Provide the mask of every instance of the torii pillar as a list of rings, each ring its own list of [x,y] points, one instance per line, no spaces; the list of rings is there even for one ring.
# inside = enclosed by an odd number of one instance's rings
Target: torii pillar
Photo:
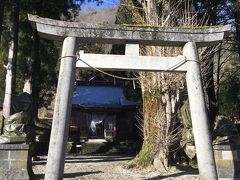
[[[202,82],[199,57],[197,47],[195,42],[189,42],[184,45],[183,54],[186,58],[187,62],[187,68],[186,79],[188,94],[192,124],[193,131],[196,150],[197,154],[197,158],[199,170],[201,176],[201,180],[217,180],[217,174],[212,145],[212,139],[210,133],[210,128],[207,110],[205,101],[204,97],[204,93],[202,83]]]
[[[73,83],[75,74],[75,67],[86,68],[90,68],[82,62],[77,63],[74,57],[76,50],[76,37],[82,42],[90,42],[116,44],[124,44],[132,42],[133,45],[127,45],[127,56],[116,55],[82,54],[80,58],[92,66],[104,70],[116,70],[125,71],[129,70],[138,71],[170,71],[187,72],[186,77],[189,99],[190,109],[196,148],[199,170],[201,179],[206,180],[216,180],[217,176],[211,140],[207,111],[204,99],[197,46],[208,46],[216,44],[222,41],[224,37],[224,33],[231,30],[230,25],[212,28],[200,29],[162,28],[146,28],[132,27],[91,25],[81,24],[74,22],[70,22],[58,21],[31,15],[28,16],[33,28],[36,29],[41,37],[52,40],[64,40],[58,84],[50,142],[45,179],[50,180],[58,180],[63,178],[66,145],[68,136],[68,130],[70,115]],[[183,57],[166,57],[138,56],[136,49],[140,47],[135,44],[162,46],[183,47]],[[187,61],[185,65],[182,60],[185,57]],[[173,67],[178,64],[179,66]]]
[[[66,146],[68,138],[69,122],[72,104],[72,99],[74,83],[75,77],[76,57],[73,56],[76,54],[76,37],[66,37],[63,43],[61,61],[58,81],[54,112],[52,126],[48,155],[45,178],[47,180],[58,180],[63,179],[64,166],[65,162],[65,158]]]

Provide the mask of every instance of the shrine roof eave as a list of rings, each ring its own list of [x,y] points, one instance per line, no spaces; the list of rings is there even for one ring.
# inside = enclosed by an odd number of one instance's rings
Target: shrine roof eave
[[[225,32],[231,31],[231,25],[226,25],[214,27],[199,28],[195,28],[157,27],[129,27],[117,25],[102,25],[84,24],[77,22],[70,22],[55,20],[44,18],[34,15],[28,14],[28,18],[31,24],[32,28],[37,30],[41,38],[52,40],[62,41],[64,38],[69,36],[73,37],[77,37],[79,41],[84,42],[90,42],[112,44],[125,44],[129,42],[135,42],[143,45],[166,46],[182,46],[188,42],[195,42],[199,46],[208,46],[213,45],[222,41],[224,37]]]

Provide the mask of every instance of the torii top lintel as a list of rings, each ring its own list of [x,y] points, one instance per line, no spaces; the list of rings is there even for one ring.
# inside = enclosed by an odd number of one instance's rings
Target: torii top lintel
[[[155,27],[151,28],[135,27],[128,27],[116,25],[100,25],[84,24],[77,22],[70,22],[55,20],[44,18],[34,15],[28,14],[28,18],[33,28],[36,29],[41,37],[52,40],[63,40],[64,38],[69,36],[76,37],[82,42],[94,42],[98,43],[119,44],[124,44],[130,42],[136,42],[142,45],[169,46],[182,46],[189,41],[194,42],[199,46],[207,46],[212,45],[218,43],[224,39],[224,33],[231,30],[231,26],[227,25],[215,27],[203,28],[171,28],[161,27],[163,28]]]

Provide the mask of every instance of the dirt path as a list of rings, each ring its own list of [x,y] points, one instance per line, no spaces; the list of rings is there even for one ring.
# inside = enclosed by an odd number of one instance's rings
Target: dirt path
[[[142,170],[138,170],[128,169],[123,168],[123,164],[132,159],[132,157],[122,156],[101,156],[95,155],[97,156],[67,156],[66,159],[65,168],[64,179],[70,179],[93,180],[141,180],[150,179],[154,180],[161,179],[187,179],[192,180],[199,179],[195,172],[191,171],[185,172],[187,171],[180,171],[175,169],[174,171],[167,174],[161,175],[156,171],[150,168]],[[33,164],[33,169],[37,179],[43,179],[46,162],[46,157],[41,157],[41,161],[35,161]]]

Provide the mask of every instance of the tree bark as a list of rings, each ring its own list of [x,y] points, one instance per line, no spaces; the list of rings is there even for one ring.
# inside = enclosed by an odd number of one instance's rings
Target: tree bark
[[[5,0],[0,0],[0,42],[1,40],[1,36],[3,29],[3,24],[4,12]]]
[[[12,4],[13,6],[13,25],[12,29],[13,43],[13,52],[12,67],[12,71],[13,75],[12,80],[12,94],[15,94],[16,88],[16,81],[17,59],[18,45],[18,41],[19,23],[19,18],[20,4],[20,0],[13,0]]]
[[[211,129],[213,129],[215,120],[218,113],[217,99],[216,97],[214,79],[214,51],[215,47],[209,47],[207,48],[206,48],[203,54],[204,54],[201,61],[202,63],[201,67],[203,76],[204,84],[206,90],[206,94],[208,99],[208,109],[210,125]]]
[[[215,120],[218,112],[217,105],[217,101],[215,92],[215,88],[213,76],[213,66],[214,68],[213,61],[210,65],[210,66],[209,70],[207,74],[206,81],[208,82],[206,88],[207,93],[208,97],[209,105],[209,114],[210,120],[209,118],[210,124],[210,126],[213,130]]]
[[[144,9],[146,22],[151,25],[158,25],[159,23],[159,18],[158,14],[157,5],[155,0],[144,0],[142,3]]]
[[[33,64],[32,60],[34,60],[30,57],[29,59],[28,57],[28,68],[27,77],[25,79],[23,90],[23,92],[25,92],[29,94],[32,94],[32,75],[33,71],[32,62]]]
[[[9,50],[8,63],[5,67],[7,71],[5,82],[5,94],[3,104],[3,116],[5,119],[9,117],[11,113],[11,106],[12,90],[12,78],[13,74],[12,69],[13,63],[12,65],[13,59],[13,51],[14,45],[13,41],[11,41]]]
[[[238,24],[236,26],[236,39],[238,43],[237,45],[238,49],[238,54],[240,59],[240,20],[239,21],[238,19]],[[240,15],[239,13],[238,18],[240,19]]]
[[[240,9],[239,11],[240,5],[240,1],[238,0],[235,5],[234,13],[234,17],[236,26],[236,38],[238,51],[239,57],[240,59]]]
[[[34,105],[35,110],[34,111],[37,118],[38,110],[38,104],[39,86],[37,82],[38,82],[40,78],[39,79],[40,66],[41,62],[39,56],[40,37],[39,36],[37,31],[35,30],[33,33],[33,43],[31,53],[31,57],[28,58],[28,73],[26,79],[25,77],[25,82],[23,91],[28,93],[31,94],[32,94]],[[40,15],[42,10],[42,6],[43,0],[40,0],[36,5],[36,11],[38,15]]]
[[[19,0],[14,0],[12,5],[13,5],[12,13],[13,15],[13,23],[11,35],[12,35],[12,40],[10,44],[9,52],[8,63],[5,67],[7,71],[6,78],[5,95],[3,105],[3,114],[4,118],[6,118],[10,116],[11,112],[11,106],[12,94],[16,93],[15,92],[16,80],[16,64],[17,60],[18,42],[18,32],[19,26],[18,28],[19,22],[19,14],[20,6],[19,8],[20,2]]]
[[[177,138],[172,134],[176,126],[177,117],[176,114],[178,107],[178,95],[183,85],[183,76],[178,76],[166,73],[141,73],[141,81],[143,92],[142,92],[144,100],[143,104],[144,116],[144,129],[145,135],[143,144],[144,144],[137,158],[137,160],[144,160],[145,155],[149,157],[149,164],[153,161],[154,167],[161,171],[168,170],[171,164],[172,156],[171,152],[176,143]],[[143,0],[142,2],[145,23],[149,25],[158,26],[177,26],[174,16],[170,16],[173,12],[178,13],[177,9],[175,9],[174,5],[182,2],[176,2],[172,0],[168,1],[164,0],[160,2],[155,0]],[[181,51],[175,48],[159,47],[145,47],[145,51],[143,52],[145,55],[170,56],[177,55]],[[151,147],[146,155],[146,144]]]

